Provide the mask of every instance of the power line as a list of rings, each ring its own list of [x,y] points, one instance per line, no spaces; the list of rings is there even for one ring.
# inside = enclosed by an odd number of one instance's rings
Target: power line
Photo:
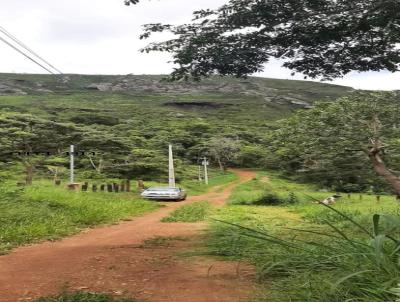
[[[6,44],[24,56],[33,62],[47,71],[52,74],[55,75],[55,73],[41,64],[37,61],[28,55],[26,54],[22,51],[6,40],[4,38],[0,37],[0,41],[4,42]]]
[[[55,67],[50,63],[34,51],[21,41],[5,29],[4,27],[0,26],[0,31],[4,34],[22,47],[29,52],[38,58],[52,68],[58,72],[58,73],[63,74],[60,70]]]

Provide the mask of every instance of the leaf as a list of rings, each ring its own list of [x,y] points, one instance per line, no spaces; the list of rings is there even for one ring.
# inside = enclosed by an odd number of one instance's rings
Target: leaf
[[[348,275],[339,279],[338,281],[333,284],[333,288],[335,289],[341,284],[345,281],[347,281],[347,280],[359,275],[363,274],[367,272],[369,272],[372,270],[362,270],[364,271],[359,271]]]

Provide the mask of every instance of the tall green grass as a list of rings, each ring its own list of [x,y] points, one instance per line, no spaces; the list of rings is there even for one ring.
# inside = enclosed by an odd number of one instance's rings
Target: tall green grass
[[[174,211],[168,216],[162,219],[162,222],[196,222],[203,221],[209,216],[212,211],[212,207],[210,203],[206,201],[200,201],[202,202],[197,202],[190,204],[185,205],[180,207]]]
[[[360,201],[359,195],[345,196],[331,207],[313,203],[326,197],[333,193],[317,191],[312,185],[298,184],[273,174],[267,183],[263,172],[254,180],[241,186],[231,197],[231,201],[239,200],[241,205],[230,205],[223,208],[211,218],[217,220],[212,224],[207,241],[209,253],[234,259],[249,261],[257,266],[259,279],[269,285],[262,301],[275,302],[345,302],[395,302],[399,301],[400,265],[400,216],[398,212],[398,204],[392,196],[382,196],[379,203],[373,195],[363,195]],[[300,199],[297,205],[268,206],[261,207],[253,205],[257,198],[257,190],[282,195],[292,192]],[[246,204],[246,196],[254,199]]]
[[[72,192],[67,189],[50,185],[41,184],[21,189],[10,189],[0,188],[0,253],[16,246],[41,240],[51,240],[75,233],[81,229],[98,225],[112,223],[148,212],[158,207],[155,203],[139,199],[136,194],[122,193],[112,193]]]

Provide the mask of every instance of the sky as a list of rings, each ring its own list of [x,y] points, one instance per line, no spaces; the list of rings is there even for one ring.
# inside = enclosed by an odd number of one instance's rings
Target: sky
[[[155,52],[148,54],[138,52],[149,42],[139,40],[139,36],[142,31],[141,25],[149,23],[163,23],[178,24],[190,21],[192,12],[199,9],[210,8],[217,8],[228,0],[142,0],[141,4],[127,7],[123,4],[123,0],[12,0],[0,0],[1,5],[0,16],[0,25],[65,73],[98,74],[166,74],[172,70],[172,64],[168,63],[171,58],[168,54]],[[331,83],[349,86],[360,89],[378,89],[387,90],[400,89],[400,73],[378,72],[359,73],[354,72],[341,79],[336,80]],[[37,73],[43,73],[43,70],[1,42],[0,47],[0,72]],[[302,75],[291,76],[291,71],[281,67],[281,62],[274,60],[267,64],[264,71],[256,76],[285,79],[303,79]],[[154,38],[161,39],[166,37],[162,34]]]

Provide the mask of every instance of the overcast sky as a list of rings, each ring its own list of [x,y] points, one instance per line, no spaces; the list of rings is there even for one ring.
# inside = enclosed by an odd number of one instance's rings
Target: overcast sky
[[[158,0],[144,1],[139,5],[126,7],[121,0],[0,0],[1,5],[0,16],[0,26],[5,28],[65,73],[100,74],[165,74],[171,72],[172,66],[168,62],[170,58],[167,54],[159,53],[142,54],[138,50],[148,43],[139,39],[142,24],[159,22],[179,24],[190,20],[192,11],[202,8],[215,8],[220,6],[228,0]],[[358,88],[369,89],[400,89],[400,73],[393,74],[388,72],[374,73],[352,73],[344,78],[333,82]],[[41,69],[2,43],[0,47],[0,72],[42,73]],[[291,77],[289,70],[281,68],[279,62],[274,61],[266,66],[264,72],[258,75],[266,77],[288,79],[302,79],[301,75]]]

